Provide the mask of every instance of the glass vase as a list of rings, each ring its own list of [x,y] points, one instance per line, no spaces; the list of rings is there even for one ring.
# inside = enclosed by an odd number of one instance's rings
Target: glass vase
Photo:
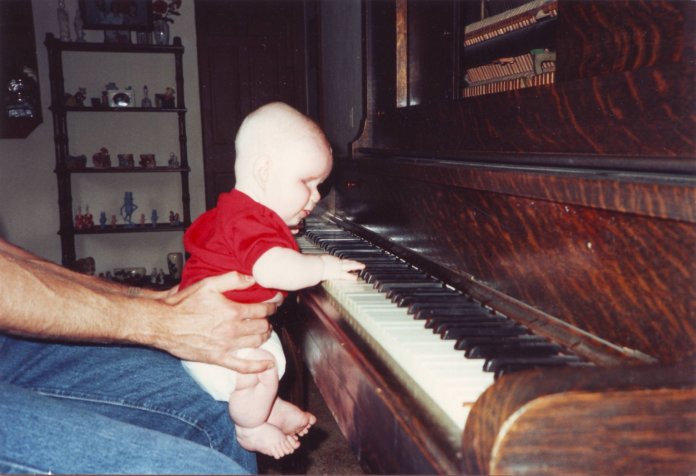
[[[159,45],[169,45],[169,23],[163,20],[155,20],[153,23],[153,34],[154,44]]]

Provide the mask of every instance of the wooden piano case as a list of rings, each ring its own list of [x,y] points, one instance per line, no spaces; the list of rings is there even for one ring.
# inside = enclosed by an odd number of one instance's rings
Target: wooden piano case
[[[688,1],[558,1],[555,31],[556,67],[554,84],[462,99],[456,74],[467,51],[458,47],[457,2],[382,1],[364,1],[365,119],[349,159],[337,161],[331,210],[357,231],[465,292],[596,364],[591,369],[522,372],[499,379],[474,405],[463,433],[455,443],[439,435],[427,413],[413,410],[395,381],[316,289],[300,293],[301,311],[289,321],[292,345],[309,369],[364,468],[381,473],[556,474],[686,474],[696,472],[696,321],[694,317],[694,252],[696,245],[694,26],[696,4]],[[406,61],[398,55],[397,34],[406,23],[410,45]],[[422,52],[437,46],[439,60]]]

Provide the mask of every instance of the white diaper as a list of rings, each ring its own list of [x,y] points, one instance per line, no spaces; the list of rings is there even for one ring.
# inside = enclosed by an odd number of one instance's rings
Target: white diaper
[[[196,382],[216,400],[221,401],[228,401],[231,392],[235,390],[236,384],[236,379],[238,372],[232,370],[221,366],[204,363],[187,361],[182,361],[183,366]],[[271,353],[274,357],[276,367],[278,371],[279,379],[283,376],[286,366],[286,362],[279,336],[273,331],[270,338],[259,347]],[[249,353],[250,349],[242,349],[236,352],[236,356],[242,358]]]

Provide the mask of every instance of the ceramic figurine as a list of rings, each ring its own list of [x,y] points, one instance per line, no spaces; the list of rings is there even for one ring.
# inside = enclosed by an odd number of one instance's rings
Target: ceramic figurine
[[[86,88],[80,87],[77,92],[73,95],[65,93],[65,105],[69,107],[84,107],[84,102],[86,98]]]
[[[158,219],[159,219],[156,209],[153,209],[151,213],[151,222],[153,227],[155,227],[157,224]]]
[[[167,87],[164,94],[160,94],[156,95],[156,99],[159,100],[159,104],[156,106],[163,108],[176,108],[175,94],[175,90],[171,87]]]
[[[183,254],[181,253],[175,252],[167,254],[167,258],[168,270],[170,275],[174,280],[179,281],[181,277],[181,272],[183,265]]]
[[[89,205],[86,205],[85,212],[83,216],[83,227],[86,228],[92,228],[94,225],[93,216],[90,212],[89,209]]]
[[[144,168],[152,168],[156,167],[156,163],[155,154],[140,154],[140,165]]]
[[[101,212],[100,213],[99,220],[100,226],[102,229],[105,228],[107,221],[106,213],[103,211]]]
[[[147,86],[146,84],[143,88],[143,98],[141,101],[141,107],[145,108],[149,108],[153,107],[151,99],[149,97],[149,91]]]
[[[168,165],[171,168],[178,168],[180,164],[178,158],[174,152],[171,152],[169,156]]]
[[[132,219],[132,214],[139,208],[134,202],[132,192],[125,192],[124,197],[124,203],[120,210],[121,215],[125,222],[127,226],[133,226]]]
[[[74,227],[76,230],[80,230],[84,227],[83,224],[84,223],[82,211],[81,206],[78,205],[74,218]]]
[[[134,166],[134,161],[133,154],[117,154],[119,165],[119,167],[124,168],[133,168]]]
[[[111,164],[109,152],[104,146],[99,151],[93,154],[92,158],[93,164],[95,168],[107,168],[111,167]]]

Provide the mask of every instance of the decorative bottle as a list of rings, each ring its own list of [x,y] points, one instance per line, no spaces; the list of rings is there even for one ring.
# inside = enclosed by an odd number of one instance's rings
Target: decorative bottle
[[[146,84],[143,88],[143,97],[141,101],[141,107],[146,108],[151,108],[152,106],[152,102],[150,98],[149,97],[149,91],[147,86]]]
[[[58,0],[57,16],[59,29],[59,36],[61,41],[71,42],[71,38],[68,13],[65,8],[65,4],[64,0]]]
[[[77,43],[78,42],[85,42],[85,35],[83,27],[83,22],[80,9],[78,6],[76,9],[73,24]]]

